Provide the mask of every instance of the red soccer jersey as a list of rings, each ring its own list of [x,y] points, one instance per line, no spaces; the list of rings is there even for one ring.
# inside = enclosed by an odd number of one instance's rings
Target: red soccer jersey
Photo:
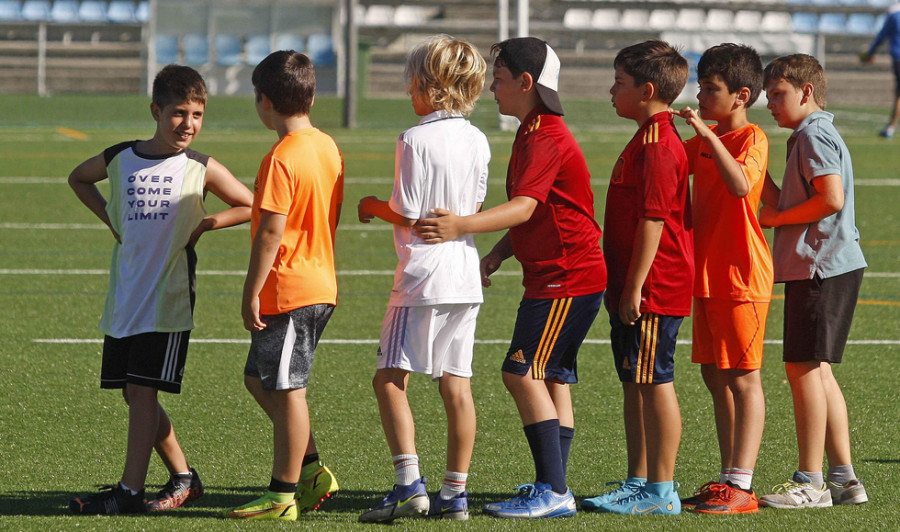
[[[609,284],[606,296],[606,305],[610,312],[617,313],[632,254],[638,221],[642,218],[663,219],[664,225],[658,249],[642,289],[641,313],[654,313],[671,316],[690,316],[694,273],[691,210],[689,186],[689,165],[683,145],[668,111],[653,116],[639,129],[620,156],[614,167],[608,190],[604,226],[605,237],[603,247],[609,270]]]
[[[539,299],[572,297],[596,293],[606,289],[606,266],[600,244],[601,230],[594,217],[593,194],[590,184],[590,176],[582,151],[561,117],[551,114],[542,105],[530,112],[519,129],[511,153],[507,176],[507,197],[525,196],[533,198],[538,202],[530,220],[509,230],[514,255],[523,265],[525,297]]]

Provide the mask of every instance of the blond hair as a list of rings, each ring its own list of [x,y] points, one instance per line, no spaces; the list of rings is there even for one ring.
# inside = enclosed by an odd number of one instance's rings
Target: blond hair
[[[484,86],[486,69],[486,62],[474,46],[468,42],[454,38],[448,35],[437,35],[414,47],[407,56],[405,75],[408,90],[410,94],[419,93],[434,109],[460,113],[467,115],[474,109],[475,103],[480,96]]]
[[[773,59],[764,69],[764,83],[767,87],[771,81],[783,79],[797,89],[802,89],[807,82],[813,86],[813,99],[819,108],[824,110],[826,108],[827,82],[824,69],[815,57],[805,54],[794,54]]]

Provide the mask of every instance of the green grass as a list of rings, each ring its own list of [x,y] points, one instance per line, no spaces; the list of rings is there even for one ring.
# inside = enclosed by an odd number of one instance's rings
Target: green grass
[[[123,461],[127,410],[119,394],[98,389],[100,344],[42,344],[35,339],[100,339],[96,326],[106,291],[106,274],[21,274],[7,270],[106,270],[112,241],[105,230],[40,228],[32,224],[98,224],[61,181],[82,160],[117,142],[153,134],[146,97],[61,97],[1,96],[0,103],[0,398],[0,530],[88,530],[361,529],[355,518],[380,499],[394,480],[371,386],[375,346],[391,283],[390,275],[349,275],[358,270],[392,271],[396,262],[390,234],[383,223],[360,228],[353,209],[361,196],[390,194],[395,136],[416,121],[406,100],[364,101],[357,131],[339,130],[340,101],[323,98],[314,107],[314,122],[335,137],[345,157],[347,178],[344,213],[337,248],[341,300],[317,353],[309,394],[314,429],[323,456],[339,477],[343,490],[323,511],[283,525],[225,522],[222,511],[256,496],[266,485],[271,469],[271,427],[241,383],[246,344],[193,343],[187,365],[183,394],[163,397],[188,457],[204,478],[208,495],[191,507],[148,517],[89,518],[68,516],[66,501],[119,478]],[[837,372],[849,405],[856,470],[865,481],[872,501],[861,507],[791,512],[764,510],[757,515],[722,518],[685,513],[673,518],[632,518],[585,514],[551,524],[498,521],[474,512],[470,522],[450,525],[408,520],[399,526],[412,529],[518,530],[559,529],[725,530],[846,529],[897,530],[900,524],[895,488],[900,482],[900,415],[893,402],[900,365],[900,345],[852,345]],[[579,362],[581,383],[573,389],[578,430],[570,462],[569,483],[578,497],[598,494],[625,473],[620,387],[613,373],[610,347],[600,342],[583,346]],[[500,382],[499,368],[507,346],[483,342],[476,346],[473,385],[480,423],[469,484],[473,506],[509,495],[513,486],[531,479],[534,470],[514,405]],[[200,275],[194,339],[247,339],[239,314],[240,289],[249,251],[249,231],[245,227],[205,235],[198,246],[201,271],[238,271],[237,275]],[[678,348],[677,386],[685,427],[675,475],[687,494],[714,476],[718,462],[711,403],[686,343]],[[213,98],[208,107],[205,127],[194,147],[217,158],[248,184],[276,136],[259,125],[249,99]],[[755,482],[760,492],[786,479],[797,464],[790,394],[776,344],[768,344],[763,372],[768,417]],[[598,101],[567,101],[568,120],[585,153],[593,175],[598,219],[602,220],[607,178],[615,160],[636,127],[614,116],[604,94]],[[857,186],[857,219],[871,273],[900,274],[900,240],[897,236],[896,186]],[[900,149],[874,135],[883,120],[884,109],[836,108],[837,122],[850,146],[859,182],[899,178]],[[900,341],[900,278],[871,275],[865,281],[850,339]],[[423,376],[412,376],[410,389],[424,474],[438,486],[443,470],[445,437],[444,418],[436,386]],[[477,334],[480,340],[508,340],[522,290],[516,262],[510,260],[485,296]],[[488,207],[504,200],[503,181],[513,134],[496,130],[496,108],[485,100],[472,118],[488,134],[493,152]],[[751,114],[771,135],[771,174],[781,175],[788,132],[775,128],[762,105]],[[782,301],[774,300],[766,338],[781,338]],[[165,481],[165,469],[154,456],[147,481],[152,490]],[[588,336],[592,341],[608,338],[606,315],[602,312]],[[79,141],[57,131],[61,127],[82,131],[88,138]],[[492,245],[496,234],[477,238],[482,253]],[[682,328],[682,337],[690,338],[689,320]],[[370,343],[334,343],[356,338]]]

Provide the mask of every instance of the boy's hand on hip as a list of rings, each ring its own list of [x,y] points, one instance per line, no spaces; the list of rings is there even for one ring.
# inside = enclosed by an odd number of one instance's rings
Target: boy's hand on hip
[[[249,331],[259,331],[266,328],[266,324],[261,320],[259,310],[259,299],[257,295],[248,301],[244,301],[242,305],[242,316],[245,329]]]
[[[450,211],[443,209],[434,209],[431,213],[436,217],[419,220],[415,226],[415,233],[428,244],[435,244],[456,239],[460,233],[458,226],[460,217]]]

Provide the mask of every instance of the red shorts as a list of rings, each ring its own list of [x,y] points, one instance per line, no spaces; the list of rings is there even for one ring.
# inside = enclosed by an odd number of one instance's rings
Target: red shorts
[[[762,362],[765,327],[769,306],[769,302],[749,302],[720,299],[694,297],[693,328],[692,362],[703,364],[715,364],[718,369],[732,369],[753,370],[760,369]]]

